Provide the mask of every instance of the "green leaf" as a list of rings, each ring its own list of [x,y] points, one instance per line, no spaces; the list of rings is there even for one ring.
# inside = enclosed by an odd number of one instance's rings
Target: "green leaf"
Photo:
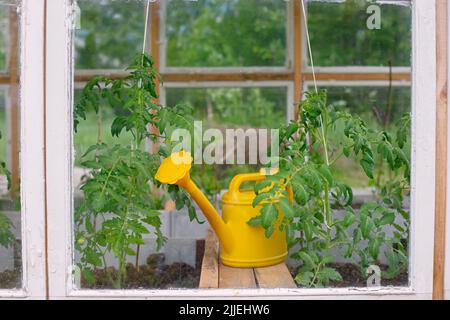
[[[265,231],[265,236],[266,238],[270,238],[272,235],[274,231],[274,227],[272,226],[268,227]]]
[[[334,269],[329,267],[325,267],[320,271],[320,275],[322,279],[325,278],[326,280],[326,282],[331,281],[342,281],[343,279],[339,272],[338,271]]]
[[[356,219],[354,212],[351,211],[353,210],[346,210],[346,213],[343,222],[344,226],[347,228],[353,224]]]
[[[369,252],[373,259],[378,259],[380,246],[381,244],[380,240],[378,237],[374,237],[369,240],[368,246]]]
[[[304,286],[309,287],[313,277],[315,277],[314,276],[313,272],[309,271],[305,271],[307,272],[301,272],[297,274],[294,280],[299,284]]]
[[[116,117],[113,122],[111,126],[111,132],[112,136],[114,136],[119,137],[119,136],[123,129],[124,128],[126,127],[128,121],[127,118],[123,117]]]
[[[87,262],[91,264],[96,267],[98,267],[102,266],[102,262],[100,258],[100,255],[92,250],[88,249],[85,253],[86,253],[85,257]]]
[[[305,189],[302,184],[298,183],[294,184],[296,185],[293,185],[294,196],[297,203],[301,205],[306,205],[306,204],[308,200],[308,195]]]
[[[94,284],[95,282],[95,274],[89,269],[82,269],[82,272],[84,277],[89,284]]]
[[[291,205],[288,199],[283,197],[279,199],[279,207],[283,213],[286,218],[290,219],[294,217],[294,210]]]
[[[392,224],[395,220],[395,216],[394,212],[387,212],[380,220],[378,224],[379,226],[388,225]]]
[[[307,267],[309,267],[312,269],[316,267],[316,264],[312,258],[309,254],[303,251],[298,252],[298,254],[299,257]]]
[[[266,229],[272,226],[273,223],[277,220],[278,216],[278,212],[276,206],[272,204],[269,204],[264,206],[261,210],[262,220],[262,226]]]
[[[319,167],[319,171],[324,178],[324,179],[328,184],[330,187],[333,186],[333,177],[331,172],[328,166],[324,164]]]
[[[247,224],[248,224],[253,227],[257,227],[261,225],[262,221],[261,219],[261,215],[257,215],[259,216],[256,216],[252,218],[248,221],[247,220]]]
[[[368,238],[374,226],[373,220],[366,214],[361,214],[361,233],[363,238],[366,239]]]
[[[261,202],[265,200],[270,198],[270,194],[268,192],[265,192],[258,194],[254,199],[251,206],[255,207]]]
[[[255,192],[259,193],[260,190],[261,192],[261,190],[266,188],[272,185],[273,183],[272,181],[265,179],[267,180],[264,180],[256,184],[255,185]]]

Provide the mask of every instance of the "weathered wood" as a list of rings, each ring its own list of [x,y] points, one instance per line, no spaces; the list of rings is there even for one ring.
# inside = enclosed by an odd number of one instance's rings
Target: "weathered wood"
[[[392,81],[404,81],[406,82],[411,81],[411,73],[407,72],[393,72],[391,76],[389,72],[366,72],[362,73],[354,72],[316,72],[316,80],[319,81],[383,81],[389,81],[392,75]],[[313,77],[312,73],[304,72],[304,81],[312,81]]]
[[[212,72],[202,73],[185,71],[185,73],[179,72],[161,73],[162,79],[165,83],[178,82],[188,83],[197,82],[220,81],[228,82],[251,81],[293,81],[296,77],[294,73],[288,71],[284,72],[277,71],[271,72],[256,72],[252,71],[234,72]],[[322,72],[318,71],[315,78],[319,81],[389,81],[390,76],[388,72],[367,72],[363,73],[359,72]],[[115,79],[122,78],[130,73],[118,70],[105,70],[99,69],[97,70],[77,70],[75,73],[75,83],[82,83],[86,82],[98,75],[103,75]],[[312,73],[305,71],[299,76],[297,75],[297,81],[295,85],[296,92],[294,101],[301,100],[301,91],[300,86],[302,81],[313,81]],[[411,73],[407,72],[395,72],[395,69],[392,75],[392,81],[403,81],[407,82],[411,81]],[[9,77],[6,73],[0,76],[0,81],[9,81]]]
[[[448,92],[447,87],[448,83],[448,51],[447,46],[448,32],[447,7],[448,5],[446,0],[436,0],[436,71],[437,69],[436,88],[437,92],[436,97],[436,138],[435,193],[435,226],[434,249],[433,293],[433,299],[441,300],[444,299],[444,279],[445,257],[445,235],[446,213],[447,199],[446,201],[447,185],[447,149],[448,133],[447,129],[448,117]]]
[[[201,270],[199,288],[203,289],[208,288],[295,288],[297,287],[285,263],[267,267],[255,268],[237,268],[225,266],[220,260],[219,253],[219,241],[212,229],[208,229],[205,241],[205,248]]]
[[[214,232],[210,229],[208,229],[207,234],[205,241],[205,249],[203,258],[202,262],[200,279],[199,288],[219,288],[219,268],[218,264],[219,256],[219,242]]]
[[[301,15],[301,5],[300,0],[295,0],[293,3],[294,8],[293,27],[294,58],[294,102],[296,105],[301,101],[303,88],[302,67],[302,38]],[[295,108],[295,119],[298,119],[298,108]]]
[[[253,268],[236,268],[230,267],[223,265],[221,261],[219,264],[219,288],[257,288],[257,286]]]
[[[20,117],[18,79],[18,43],[19,39],[18,30],[18,19],[15,7],[11,7],[9,17],[9,31],[10,35],[9,48],[10,55],[8,68],[10,79],[9,95],[10,107],[9,119],[11,148],[10,149],[11,190],[11,196],[16,197],[19,192],[19,178],[20,172],[19,165],[20,139],[19,135],[20,131],[20,125],[19,121]]]
[[[298,288],[292,277],[285,263],[281,263],[273,266],[254,268],[257,283],[259,288]]]

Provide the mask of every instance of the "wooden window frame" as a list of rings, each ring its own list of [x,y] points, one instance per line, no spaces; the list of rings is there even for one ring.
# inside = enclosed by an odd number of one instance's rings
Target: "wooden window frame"
[[[22,250],[22,287],[18,289],[0,289],[0,299],[42,299],[46,297],[46,283],[47,275],[45,237],[46,232],[45,225],[45,186],[44,163],[44,94],[43,82],[44,72],[43,68],[44,54],[44,11],[43,0],[22,0],[20,4],[21,8],[20,20],[20,56],[20,67],[19,71],[20,75],[19,105],[21,110],[20,115],[20,166],[21,186],[20,190],[21,198],[21,228]]]
[[[435,27],[435,0],[415,0],[412,7],[413,19],[413,47],[412,108],[413,113],[412,130],[412,209],[410,270],[410,283],[409,287],[296,289],[252,289],[136,290],[87,290],[75,288],[73,283],[72,184],[72,166],[73,162],[72,143],[72,99],[73,83],[72,60],[65,58],[71,56],[71,32],[70,17],[72,13],[71,0],[47,0],[47,42],[46,61],[52,61],[45,70],[46,84],[46,140],[47,168],[51,168],[46,174],[48,240],[49,298],[176,298],[183,299],[187,297],[196,299],[205,297],[280,298],[302,299],[307,298],[341,299],[364,298],[372,299],[431,298],[433,279],[434,204],[431,200],[435,194],[436,91],[436,61],[430,58],[436,56]],[[304,79],[295,75],[294,79]]]

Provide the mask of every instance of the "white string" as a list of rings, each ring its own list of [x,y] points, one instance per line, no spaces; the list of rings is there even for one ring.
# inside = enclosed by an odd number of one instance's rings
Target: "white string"
[[[308,48],[311,65],[311,67],[313,78],[314,86],[316,94],[318,94],[318,90],[315,72],[314,63],[312,52],[311,44],[310,40],[306,14],[305,6],[303,0],[301,0],[301,3],[305,28]],[[323,120],[322,115],[320,115],[319,120],[320,118],[321,130],[322,138],[324,142],[325,153],[326,163],[329,167],[329,164],[328,151],[325,145],[325,136]]]
[[[145,53],[147,37],[148,22],[149,18],[149,5],[150,1],[149,0],[147,1],[146,10],[146,15],[145,22],[144,35],[142,51],[142,55],[143,54]]]
[[[310,60],[311,62],[311,66],[313,78],[313,80],[316,94],[318,91],[316,79],[314,64],[312,52],[311,45],[308,28],[307,21],[306,13],[304,4],[303,0],[301,0],[301,3],[303,15],[303,19],[305,27],[306,34]]]
[[[144,62],[144,56],[146,47],[147,35],[148,24],[149,16],[149,6],[150,2],[149,0],[147,1],[146,10],[145,25],[144,30],[144,34],[142,50],[142,65]],[[139,79],[139,87],[141,87],[142,83],[142,79]]]

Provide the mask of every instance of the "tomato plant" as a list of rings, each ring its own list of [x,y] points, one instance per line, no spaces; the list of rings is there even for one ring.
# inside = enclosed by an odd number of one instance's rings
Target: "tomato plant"
[[[0,212],[0,245],[6,247],[12,246],[14,242],[15,238],[12,230],[14,227],[11,221],[4,213]],[[7,189],[10,190],[11,186],[11,175],[4,161],[0,161],[0,174],[6,176],[7,180]],[[2,138],[1,131],[0,133],[0,139]]]
[[[255,185],[256,197],[253,205],[264,204],[260,215],[250,220],[248,224],[262,226],[266,231],[266,236],[270,236],[275,228],[286,229],[289,245],[294,248],[293,258],[300,260],[302,264],[295,279],[301,286],[318,287],[328,285],[330,281],[339,281],[343,279],[338,271],[329,265],[336,260],[331,250],[338,249],[344,257],[351,258],[359,261],[363,273],[370,264],[377,262],[385,245],[385,255],[389,263],[389,269],[385,276],[393,276],[402,270],[407,264],[405,240],[408,234],[408,212],[404,209],[403,198],[409,193],[410,167],[409,157],[405,151],[409,128],[409,115],[404,116],[397,127],[397,133],[393,135],[383,130],[370,129],[360,118],[347,112],[328,105],[326,90],[316,93],[308,92],[304,101],[299,106],[299,121],[293,121],[280,129],[280,141],[279,172],[268,179]],[[353,191],[351,187],[338,180],[334,173],[336,162],[342,157],[352,157],[357,159],[360,168],[374,186],[375,174],[375,156],[382,160],[382,164],[395,174],[395,178],[379,185],[376,200],[365,203],[358,210],[353,207]],[[287,199],[286,186],[292,186],[295,200],[292,204]],[[283,213],[282,223],[276,224],[279,212]],[[387,231],[389,226],[393,231],[392,235]]]
[[[80,254],[79,267],[87,281],[95,282],[94,268],[104,268],[113,287],[122,288],[127,274],[126,268],[127,257],[136,256],[139,252],[140,245],[144,245],[144,235],[154,232],[158,249],[163,245],[166,240],[161,231],[160,208],[154,204],[159,203],[153,191],[158,186],[154,176],[159,165],[161,155],[166,156],[170,153],[170,132],[177,127],[191,130],[193,122],[191,118],[191,110],[185,106],[164,107],[156,103],[157,95],[156,85],[159,76],[154,69],[152,57],[145,55],[138,55],[128,69],[130,75],[117,79],[105,77],[95,77],[86,84],[74,110],[74,128],[76,132],[78,124],[85,119],[88,112],[93,110],[97,116],[101,116],[101,108],[114,108],[115,118],[111,125],[110,135],[117,137],[125,132],[131,133],[128,144],[108,144],[101,142],[100,136],[97,143],[88,148],[82,157],[81,166],[90,169],[90,173],[84,177],[81,186],[83,197],[75,212],[75,223],[76,229],[75,246]],[[169,190],[176,200],[178,208],[187,206],[192,220],[196,218],[195,211],[186,194],[177,187],[173,187]],[[157,153],[151,154],[144,150],[144,143],[148,139],[160,145]],[[114,273],[109,270],[106,254],[112,254],[117,262],[118,270]],[[158,130],[150,130],[151,125]]]

